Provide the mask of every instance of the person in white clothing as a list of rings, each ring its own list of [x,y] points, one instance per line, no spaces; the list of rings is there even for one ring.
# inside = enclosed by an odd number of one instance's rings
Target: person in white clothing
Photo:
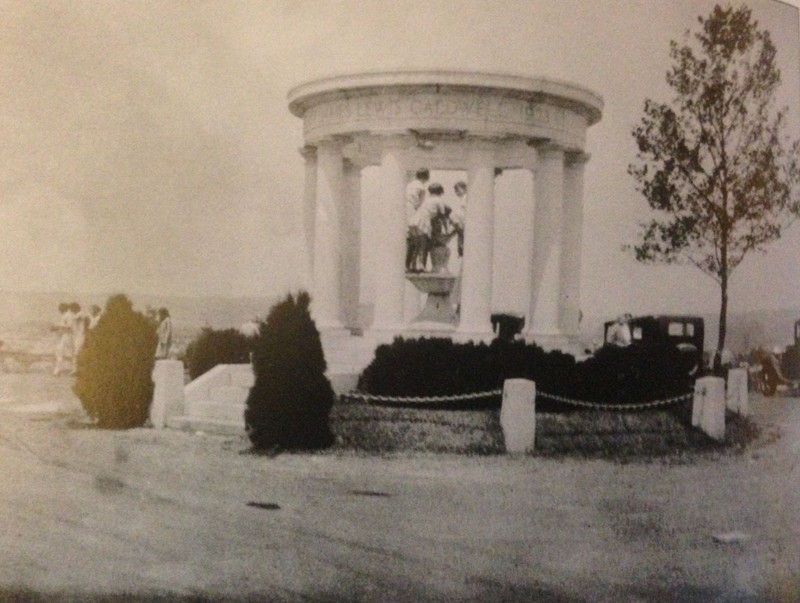
[[[431,174],[427,168],[422,168],[416,171],[415,179],[408,183],[406,190],[405,202],[407,226],[407,246],[405,266],[407,272],[417,272],[425,266],[419,267],[417,261],[420,254],[421,234],[414,224],[415,214],[421,206],[426,196],[427,184]]]
[[[97,305],[92,305],[90,311],[88,327],[89,329],[93,329],[99,321],[101,313],[101,308]]]
[[[632,344],[632,335],[630,327],[630,322],[633,317],[629,314],[622,314],[616,319],[615,323],[610,326],[607,333],[607,343],[619,347],[626,347]]]
[[[83,311],[78,303],[74,303],[70,305],[74,315],[71,327],[72,332],[73,350],[73,366],[70,375],[76,375],[77,361],[78,355],[84,344],[87,330],[90,320],[89,316]]]
[[[73,353],[74,349],[73,330],[73,323],[75,319],[75,315],[72,304],[61,302],[58,307],[60,314],[59,321],[50,329],[58,334],[58,341],[56,347],[53,375],[58,376],[62,373],[67,356]]]

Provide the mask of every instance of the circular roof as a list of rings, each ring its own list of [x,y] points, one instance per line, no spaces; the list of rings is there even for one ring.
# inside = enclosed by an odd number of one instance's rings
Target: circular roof
[[[400,71],[376,72],[337,76],[315,80],[295,87],[288,92],[289,109],[296,116],[303,117],[308,109],[325,102],[362,96],[373,96],[405,89],[413,89],[443,91],[469,91],[560,105],[585,115],[589,127],[600,120],[603,107],[603,98],[588,89],[566,82],[545,78],[534,78],[508,74],[456,71],[437,71]]]

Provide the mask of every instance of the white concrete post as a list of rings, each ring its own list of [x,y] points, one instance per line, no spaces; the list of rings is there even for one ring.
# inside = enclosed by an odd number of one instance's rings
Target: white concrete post
[[[398,136],[381,138],[383,145],[381,155],[380,175],[382,191],[378,213],[377,223],[381,228],[381,236],[374,252],[377,257],[375,275],[375,296],[373,329],[377,331],[399,332],[404,325],[405,257],[407,225],[405,214],[405,172],[401,158],[402,150],[406,143],[403,138]]]
[[[312,303],[312,313],[319,330],[342,329],[340,299],[341,275],[341,220],[343,185],[343,160],[340,142],[332,140],[326,140],[319,143],[317,153],[317,195],[315,229],[314,278],[314,291]]]
[[[704,377],[696,380],[694,392],[692,420],[692,425],[699,428],[715,440],[722,440],[725,436],[725,380],[718,377]]]
[[[507,379],[504,383],[503,389],[500,422],[503,432],[506,451],[510,454],[532,452],[535,447],[535,434],[536,422],[535,409],[536,387],[534,382],[526,379]]]
[[[494,153],[492,144],[482,141],[475,141],[469,152],[468,163],[468,192],[469,200],[467,204],[464,252],[462,270],[461,307],[459,324],[457,331],[462,334],[480,337],[492,335],[491,314],[493,250],[494,242],[493,238],[494,222],[493,214],[494,198]]]
[[[154,395],[150,410],[150,421],[154,428],[161,429],[165,427],[169,418],[183,414],[184,404],[184,366],[182,362],[177,360],[156,360],[152,375],[154,385]]]
[[[583,194],[584,166],[590,155],[581,153],[569,153],[566,158],[564,177],[564,200],[562,214],[562,224],[563,234],[561,245],[558,321],[559,328],[563,334],[573,337],[579,335],[580,317],[580,292],[583,213]]]
[[[743,416],[749,415],[748,380],[747,370],[743,368],[731,368],[728,373],[726,396],[726,408]]]
[[[535,197],[533,246],[531,258],[531,286],[528,315],[525,338],[531,340],[537,335],[556,336],[560,335],[558,315],[562,226],[562,211],[564,188],[564,150],[555,146],[547,145],[539,148],[539,159],[534,183]]]

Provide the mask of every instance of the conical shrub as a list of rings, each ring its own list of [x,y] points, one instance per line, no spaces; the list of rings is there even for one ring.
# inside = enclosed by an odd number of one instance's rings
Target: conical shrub
[[[326,364],[319,334],[309,312],[310,296],[305,292],[300,292],[296,299],[291,295],[273,307],[266,320],[260,323],[260,330],[254,345],[254,363],[255,382],[246,401],[245,424],[251,442],[255,450],[280,449],[292,450],[326,448],[335,440],[330,428],[329,416],[335,399],[333,388],[325,375]]]
[[[133,310],[130,300],[124,295],[115,295],[109,299],[97,325],[87,333],[86,341],[77,358],[77,371],[75,384],[73,388],[87,414],[94,419],[100,428],[123,429],[144,425],[148,417],[154,387],[152,376],[157,338],[155,326],[146,316]]]

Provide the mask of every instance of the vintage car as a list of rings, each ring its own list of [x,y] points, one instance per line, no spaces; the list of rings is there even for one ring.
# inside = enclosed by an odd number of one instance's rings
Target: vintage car
[[[771,352],[763,350],[757,350],[751,381],[753,385],[753,389],[762,393],[767,396],[772,396],[780,389],[787,389],[792,396],[800,396],[800,319],[794,323],[794,344],[788,346],[784,349],[776,348]]]
[[[650,345],[670,343],[675,346],[681,353],[688,377],[697,375],[702,365],[704,338],[704,320],[700,317],[688,315],[647,315],[649,316],[629,317],[622,326],[619,321],[609,321],[604,324],[604,346],[621,345],[616,336],[620,327],[627,328],[629,332],[623,344],[634,348]]]

